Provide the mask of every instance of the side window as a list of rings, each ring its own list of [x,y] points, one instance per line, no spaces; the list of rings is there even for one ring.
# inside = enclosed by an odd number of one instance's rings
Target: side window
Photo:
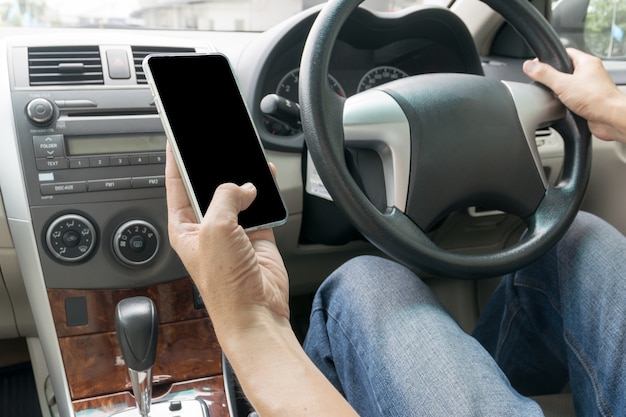
[[[622,0],[554,0],[552,11],[552,24],[566,46],[571,46],[588,52],[605,59],[626,60],[626,1]]]

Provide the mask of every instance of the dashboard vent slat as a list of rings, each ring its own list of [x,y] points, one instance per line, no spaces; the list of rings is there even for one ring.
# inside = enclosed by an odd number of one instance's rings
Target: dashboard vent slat
[[[155,53],[191,53],[196,52],[194,48],[161,47],[148,46],[132,46],[132,51],[135,70],[138,84],[147,84],[146,77],[142,67],[143,60],[147,55]]]
[[[61,46],[57,47],[28,47],[29,81],[30,86],[55,86],[78,85],[97,85],[104,84],[103,71],[100,53],[98,46]]]

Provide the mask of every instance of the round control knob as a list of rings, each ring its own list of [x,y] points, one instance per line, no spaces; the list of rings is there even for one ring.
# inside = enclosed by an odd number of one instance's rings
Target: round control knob
[[[46,243],[49,250],[56,259],[66,262],[78,262],[88,257],[95,247],[96,237],[96,232],[92,223],[84,217],[76,214],[68,214],[60,217],[53,221],[48,228],[46,234]]]
[[[55,108],[53,104],[48,100],[43,98],[37,98],[32,100],[27,104],[26,109],[26,113],[28,117],[33,124],[40,125],[46,125],[50,123],[54,119],[55,115]]]
[[[159,235],[155,227],[151,224],[142,220],[131,220],[121,225],[116,231],[113,238],[113,248],[115,253],[119,260],[128,265],[135,266],[139,266],[150,262],[156,255],[159,248]]]

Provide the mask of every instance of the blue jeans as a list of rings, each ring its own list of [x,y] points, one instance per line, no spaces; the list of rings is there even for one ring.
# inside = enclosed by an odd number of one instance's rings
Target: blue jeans
[[[541,416],[542,412],[536,403],[525,396],[558,392],[569,382],[578,416],[612,416],[626,411],[626,240],[622,234],[601,220],[587,213],[580,213],[569,231],[553,249],[534,263],[503,279],[484,311],[472,336],[465,333],[442,307],[428,287],[409,270],[394,262],[376,257],[362,257],[351,260],[336,271],[323,283],[315,297],[305,349],[313,361],[362,416],[458,416],[473,415],[496,416]]]

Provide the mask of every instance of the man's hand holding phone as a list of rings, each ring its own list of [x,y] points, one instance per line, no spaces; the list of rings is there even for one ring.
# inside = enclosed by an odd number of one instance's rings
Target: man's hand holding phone
[[[222,55],[209,54],[177,57],[147,57],[144,65],[168,138],[166,169],[169,238],[199,290],[211,318],[219,343],[230,362],[247,397],[260,415],[322,415],[343,410],[348,415],[356,415],[347,403],[309,359],[293,331],[289,318],[289,285],[287,273],[275,242],[271,226],[284,223],[287,213],[272,173],[228,63]],[[277,392],[290,398],[286,408],[274,401]]]
[[[166,179],[169,225],[168,230],[172,246],[180,256],[199,289],[212,320],[219,343],[237,375],[247,398],[260,415],[329,415],[357,415],[344,399],[308,358],[294,333],[289,320],[289,286],[287,273],[275,243],[272,229],[266,228],[246,233],[237,221],[238,213],[250,205],[255,197],[255,187],[249,183],[239,186],[231,183],[218,186],[203,221],[197,223],[172,153],[168,147],[166,166]],[[277,393],[288,395],[287,410],[282,402],[274,401]]]
[[[249,328],[258,317],[254,315],[265,309],[277,318],[289,321],[288,292],[288,276],[276,245],[272,228],[266,228],[246,233],[237,221],[239,213],[249,207],[256,196],[256,188],[250,182],[239,186],[231,183],[223,184],[218,187],[203,219],[198,223],[169,145],[166,158],[166,180],[168,215],[168,231],[171,245],[178,254],[198,287],[217,331],[227,328],[230,333],[241,326]],[[250,315],[241,312],[254,313]]]

